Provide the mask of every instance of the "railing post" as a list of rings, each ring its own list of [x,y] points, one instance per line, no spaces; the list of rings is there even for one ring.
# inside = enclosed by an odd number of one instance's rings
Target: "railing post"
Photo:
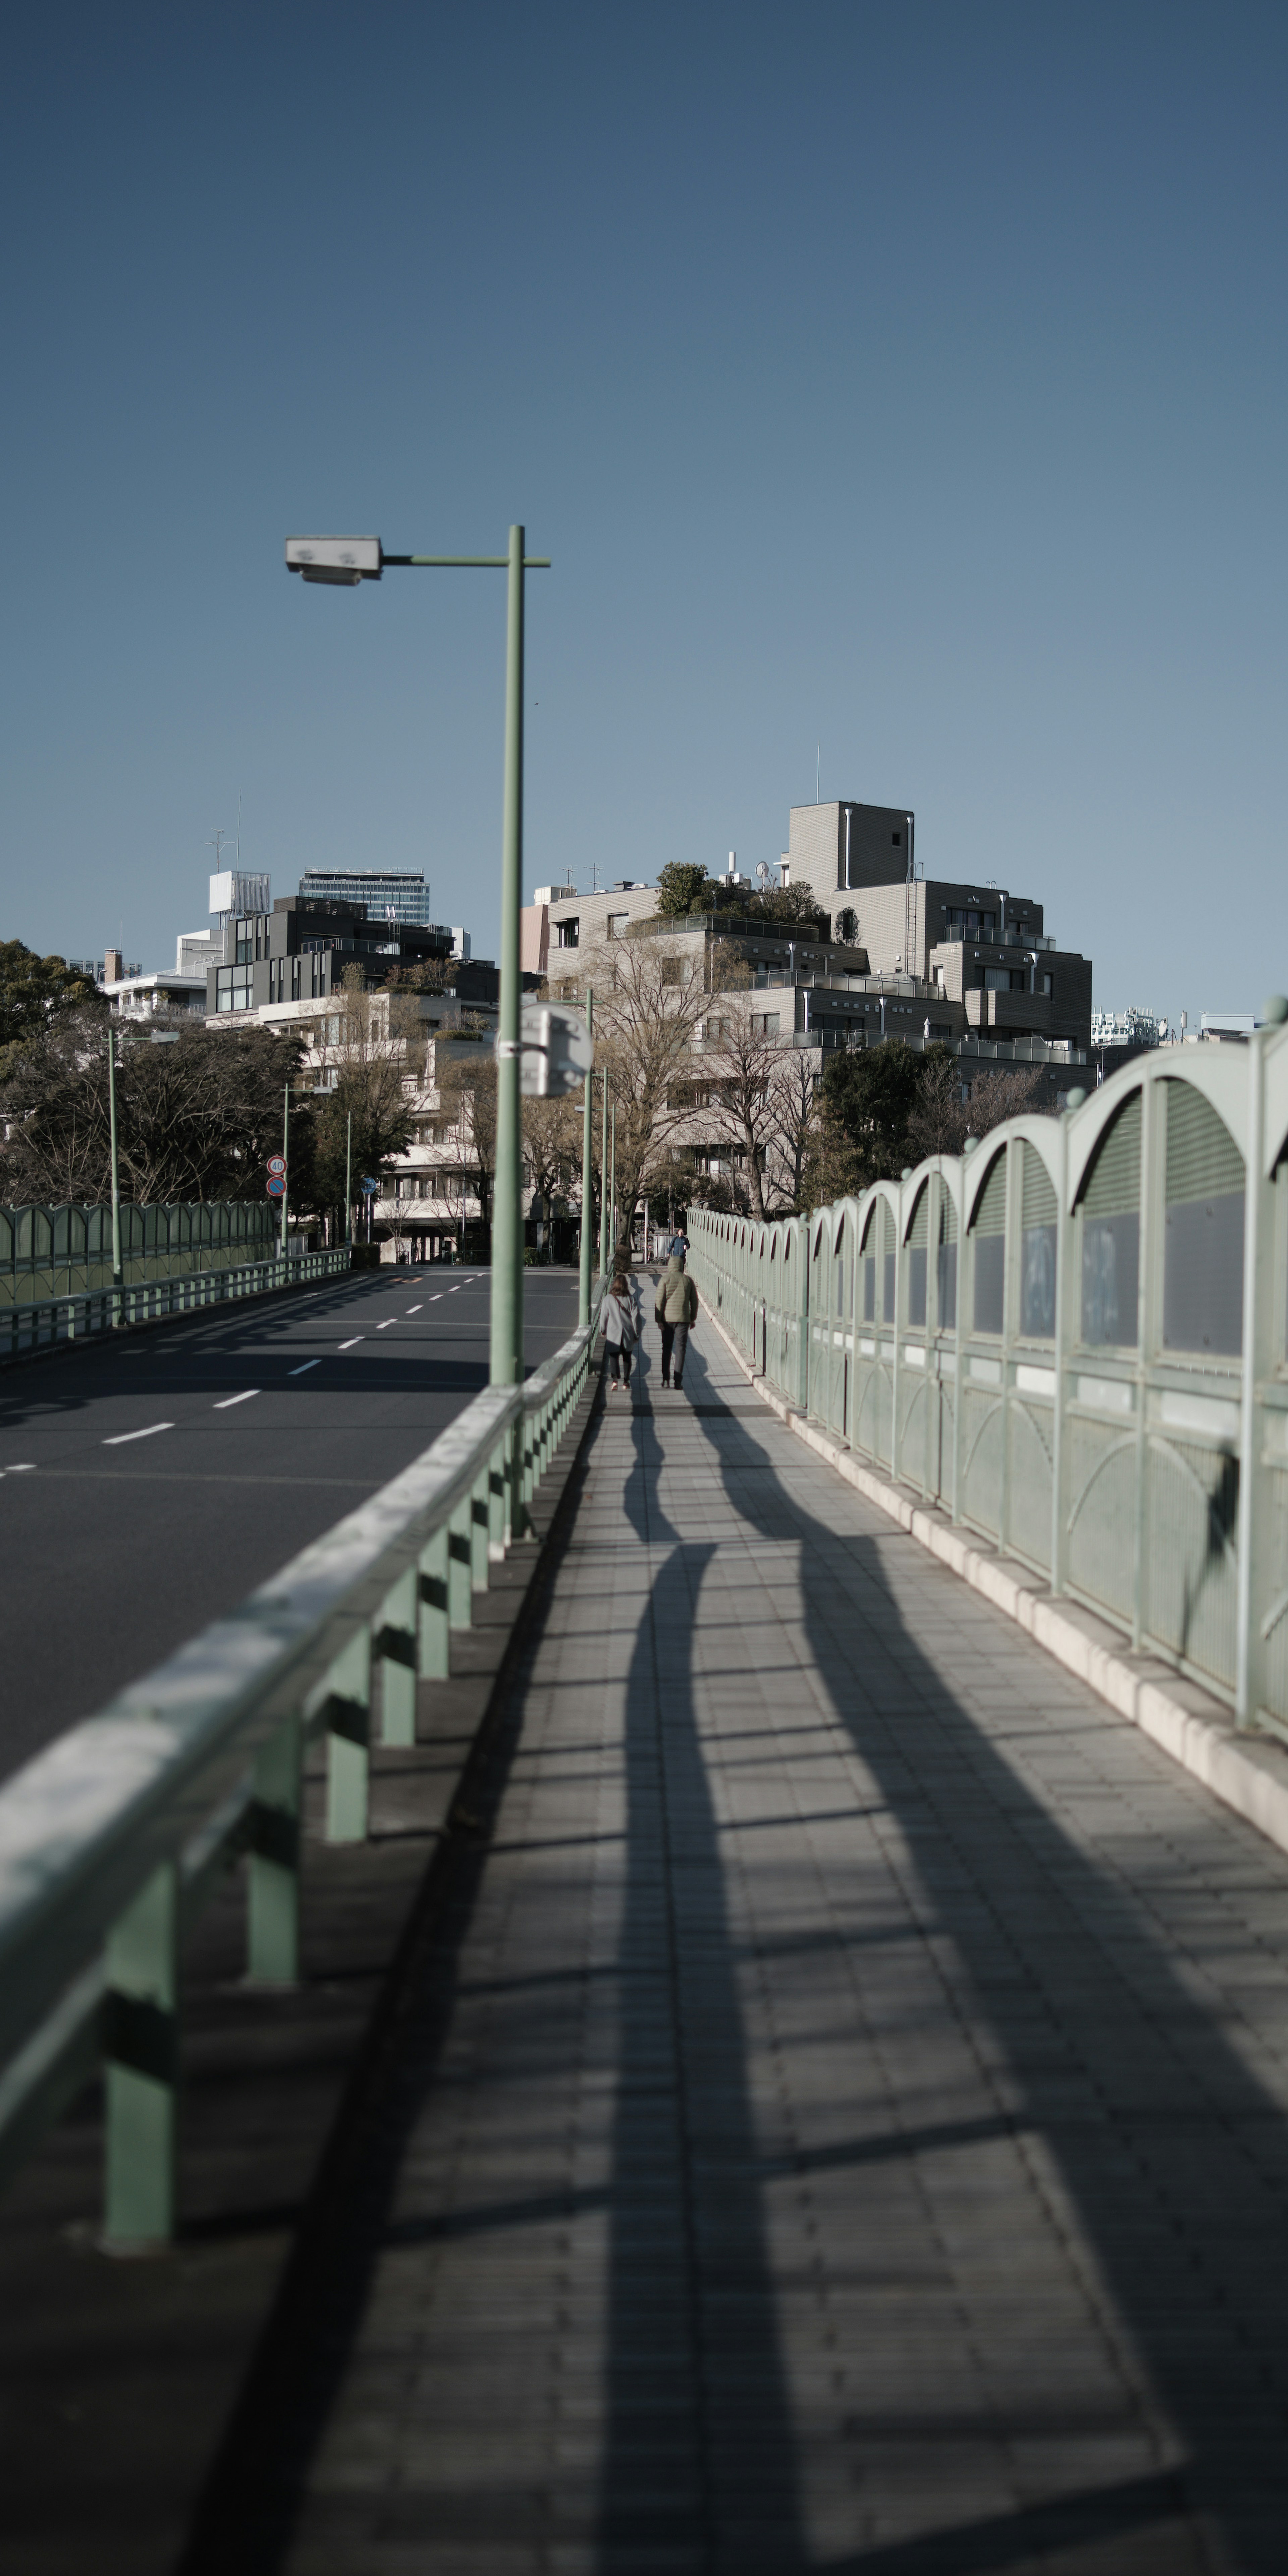
[[[167,1862],[158,1867],[110,1933],[106,1947],[107,1990],[104,2013],[106,2167],[104,2241],[110,2250],[144,2249],[169,2242],[174,2235],[176,2208],[178,2043],[178,1886],[176,1864]]]
[[[471,1494],[453,1511],[448,1526],[448,1614],[450,1628],[465,1629],[472,1625],[472,1525],[473,1499]]]
[[[488,1489],[488,1554],[491,1562],[503,1562],[505,1557],[505,1444],[503,1439],[493,1451],[489,1460],[487,1475]]]
[[[392,1588],[381,1607],[374,1644],[381,1666],[381,1742],[387,1746],[411,1747],[416,1742],[417,1626],[418,1569],[411,1565]]]
[[[329,1842],[362,1841],[368,1830],[369,1768],[370,1636],[365,1624],[336,1660],[327,1677],[323,1714],[328,1739],[327,1838]]]
[[[421,1551],[419,1577],[420,1617],[420,1676],[425,1680],[447,1679],[450,1675],[449,1564],[449,1532],[445,1524],[433,1534]]]
[[[255,1794],[248,1876],[248,1982],[284,1985],[297,1983],[299,1970],[299,1857],[302,1751],[302,1731],[298,1714],[290,1715],[257,1754],[254,1767]]]
[[[489,1578],[490,1530],[490,1507],[489,1474],[486,1466],[476,1479],[471,1491],[470,1505],[471,1561],[471,1592],[487,1591]]]

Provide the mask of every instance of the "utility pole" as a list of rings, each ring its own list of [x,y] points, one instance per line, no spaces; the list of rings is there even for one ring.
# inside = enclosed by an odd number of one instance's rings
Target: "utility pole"
[[[345,1243],[352,1247],[352,1203],[351,1180],[352,1150],[352,1112],[349,1111],[347,1121],[345,1207]]]
[[[582,1197],[579,1272],[579,1326],[585,1326],[589,1320],[592,1257],[591,1246],[591,1220],[593,1169],[593,1058],[584,1080],[582,1180]],[[593,1037],[593,990],[588,984],[586,992],[586,1025],[588,1037]]]
[[[109,1021],[107,1037],[111,1187],[112,1279],[114,1293],[122,1288],[122,1269],[115,1040],[115,1031]],[[113,1323],[119,1322],[119,1303],[114,1310]]]

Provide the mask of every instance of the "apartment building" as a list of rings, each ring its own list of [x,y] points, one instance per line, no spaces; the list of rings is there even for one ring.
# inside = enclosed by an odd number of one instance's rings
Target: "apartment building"
[[[1091,1045],[1092,963],[1078,952],[1064,951],[1046,930],[1043,903],[999,884],[930,878],[918,871],[913,812],[843,801],[791,809],[784,867],[789,883],[808,885],[839,928],[867,950],[875,975],[910,975],[941,999],[976,1039],[1003,1043],[1025,1040],[1086,1052]]]

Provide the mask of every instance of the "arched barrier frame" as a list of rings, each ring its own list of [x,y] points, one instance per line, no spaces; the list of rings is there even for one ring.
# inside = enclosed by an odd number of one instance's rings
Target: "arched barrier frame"
[[[931,1157],[899,1182],[880,1180],[857,1198],[766,1224],[690,1211],[691,1267],[701,1292],[760,1376],[860,1457],[915,1491],[1233,1705],[1239,1721],[1288,1736],[1288,1187],[1288,1026],[1274,1019],[1242,1046],[1170,1046],[1135,1059],[1074,1110],[1009,1120],[961,1157]]]

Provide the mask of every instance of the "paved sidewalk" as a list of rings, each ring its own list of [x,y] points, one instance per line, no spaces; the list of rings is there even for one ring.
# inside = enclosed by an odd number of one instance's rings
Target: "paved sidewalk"
[[[1288,1864],[790,1437],[700,1324],[682,1396],[662,1395],[652,1321],[631,1403],[614,1397],[590,1437],[580,1501],[516,1695],[513,1742],[469,1883],[408,2000],[400,2065],[377,2112],[352,2215],[361,2244],[330,2312],[324,2283],[309,2337],[325,2360],[272,2440],[299,2485],[286,2544],[244,2559],[306,2576],[746,2576],[746,2571],[1121,2576],[1283,2570],[1288,2512]]]

